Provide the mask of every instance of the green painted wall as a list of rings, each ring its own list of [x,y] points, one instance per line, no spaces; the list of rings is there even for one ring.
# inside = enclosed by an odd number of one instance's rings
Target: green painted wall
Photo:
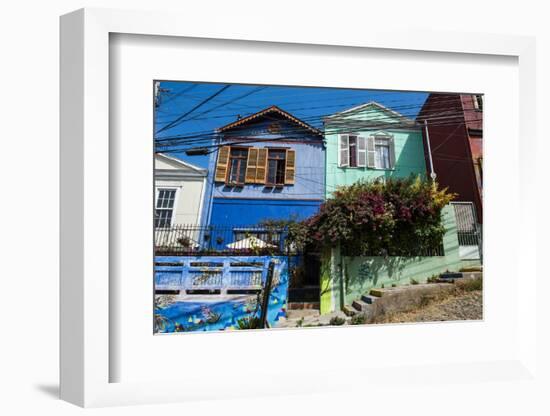
[[[321,298],[321,313],[327,313],[341,308],[341,302],[335,301],[336,294],[340,292],[340,270],[343,269],[343,303],[350,304],[371,289],[382,286],[389,287],[393,284],[400,285],[409,284],[411,277],[423,283],[431,276],[448,270],[457,271],[465,265],[459,257],[455,217],[453,208],[449,205],[443,209],[443,222],[446,228],[446,233],[443,240],[445,256],[427,257],[340,257],[338,249],[333,249],[331,253],[327,251],[322,257],[322,266],[321,285],[326,288]],[[336,263],[340,264],[342,268],[330,267]]]
[[[395,144],[395,168],[391,170],[366,168],[338,167],[338,134],[330,133],[337,127],[339,133],[345,133],[341,129],[342,122],[340,117],[338,128],[329,118],[325,121],[326,157],[326,192],[327,198],[340,185],[349,185],[361,179],[372,180],[382,177],[407,177],[411,175],[426,175],[426,169],[421,129],[412,127],[407,130],[389,128],[381,130],[377,128],[361,130],[353,130],[349,132],[360,135],[367,136],[374,132],[383,131],[393,135]],[[374,121],[379,124],[384,123],[390,125],[398,120],[389,117],[387,113],[370,106],[363,111],[344,118],[352,120]]]

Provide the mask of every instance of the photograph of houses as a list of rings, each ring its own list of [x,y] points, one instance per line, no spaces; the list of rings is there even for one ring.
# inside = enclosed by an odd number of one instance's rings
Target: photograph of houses
[[[441,93],[237,84],[154,81],[152,92],[154,99],[154,205],[152,214],[154,230],[154,333],[293,328],[390,323],[471,320],[483,319],[482,275],[483,95],[476,93]]]

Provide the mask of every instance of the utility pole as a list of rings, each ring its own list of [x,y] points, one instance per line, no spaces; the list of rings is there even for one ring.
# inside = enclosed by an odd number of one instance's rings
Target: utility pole
[[[267,324],[267,312],[269,304],[269,300],[273,278],[274,271],[274,267],[275,263],[272,261],[270,261],[268,268],[265,286],[264,286],[261,310],[260,323],[260,328],[266,328]]]
[[[426,137],[430,167],[430,175],[431,179],[435,181],[435,180],[437,176],[434,170],[432,156],[430,142],[427,120],[425,118],[424,122]]]

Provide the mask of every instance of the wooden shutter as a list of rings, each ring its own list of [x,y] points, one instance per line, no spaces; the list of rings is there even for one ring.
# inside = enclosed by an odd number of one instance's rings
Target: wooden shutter
[[[375,158],[375,137],[373,136],[368,136],[367,139],[367,167],[371,168],[375,168],[376,167]]]
[[[266,180],[267,166],[268,153],[268,149],[264,148],[259,148],[258,151],[257,163],[256,172],[256,183],[265,184]]]
[[[339,138],[339,152],[338,165],[341,167],[349,166],[349,136],[347,135],[340,135]]]
[[[296,154],[295,150],[287,149],[286,152],[285,178],[285,184],[294,184],[295,182],[295,170],[296,158]]]
[[[227,176],[228,167],[230,151],[231,147],[229,146],[224,146],[219,149],[218,153],[218,157],[215,174],[215,182],[226,182]]]
[[[245,183],[256,183],[257,167],[258,152],[259,148],[249,148],[248,152],[247,165],[245,179]]]
[[[395,155],[395,143],[394,138],[393,136],[388,139],[389,148],[390,168],[390,169],[394,169],[395,167],[395,160],[396,162]]]
[[[357,166],[360,167],[366,167],[367,165],[367,149],[366,138],[358,135],[357,140]]]

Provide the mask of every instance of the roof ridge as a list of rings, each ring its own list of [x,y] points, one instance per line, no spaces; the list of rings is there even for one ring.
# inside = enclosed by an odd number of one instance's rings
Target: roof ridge
[[[333,114],[329,116],[325,117],[325,119],[329,119],[337,116],[356,111],[358,111],[369,106],[375,106],[383,111],[391,114],[411,124],[415,124],[415,121],[412,119],[374,100],[371,100],[367,102]]]
[[[207,171],[207,169],[199,167],[183,160],[173,156],[170,156],[164,153],[158,152],[156,152],[155,155],[169,160],[180,164],[198,172],[202,173]]]
[[[225,131],[235,127],[237,127],[255,119],[264,115],[270,112],[276,112],[280,114],[291,121],[314,133],[322,136],[323,134],[320,130],[314,127],[294,116],[288,112],[282,109],[276,105],[272,105],[266,108],[248,116],[235,121],[219,128],[215,131],[220,132]]]

